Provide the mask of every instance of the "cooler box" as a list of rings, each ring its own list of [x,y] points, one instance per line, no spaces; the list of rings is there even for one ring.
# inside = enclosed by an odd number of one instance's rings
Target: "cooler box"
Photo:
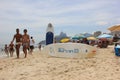
[[[120,45],[118,45],[114,48],[115,50],[115,54],[116,56],[120,56]]]

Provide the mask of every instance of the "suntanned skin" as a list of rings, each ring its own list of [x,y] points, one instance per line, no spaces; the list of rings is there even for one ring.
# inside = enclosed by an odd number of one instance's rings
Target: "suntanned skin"
[[[9,57],[9,53],[7,44],[6,43],[4,48],[6,49],[4,49],[6,54],[7,54],[8,58]]]
[[[10,56],[13,57],[14,49],[14,44],[12,42],[9,44],[9,48]]]
[[[13,38],[12,43],[13,43],[16,38],[16,47],[15,45],[16,50],[17,58],[19,58],[19,55],[20,51],[19,51],[21,44],[20,44],[22,41],[22,34],[19,33],[19,29],[16,29],[16,33]]]
[[[23,51],[25,55],[25,59],[27,56],[27,50],[29,47],[30,41],[28,33],[27,35],[27,31],[28,30],[24,29],[24,35],[22,37]]]

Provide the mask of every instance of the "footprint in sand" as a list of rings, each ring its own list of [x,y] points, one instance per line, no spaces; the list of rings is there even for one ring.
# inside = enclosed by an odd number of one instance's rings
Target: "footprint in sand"
[[[6,80],[4,78],[0,78],[0,80]]]
[[[26,77],[21,77],[21,78],[17,80],[26,80],[28,78]]]
[[[19,74],[22,76],[26,76],[30,74],[26,72]]]
[[[0,70],[3,70],[3,68],[0,68]]]

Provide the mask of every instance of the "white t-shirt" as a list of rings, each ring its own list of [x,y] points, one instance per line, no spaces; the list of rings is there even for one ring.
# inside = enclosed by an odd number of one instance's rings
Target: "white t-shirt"
[[[30,39],[30,46],[33,46],[34,44],[34,40],[32,39]]]
[[[118,46],[115,46],[115,48],[120,48],[120,45],[116,45]]]

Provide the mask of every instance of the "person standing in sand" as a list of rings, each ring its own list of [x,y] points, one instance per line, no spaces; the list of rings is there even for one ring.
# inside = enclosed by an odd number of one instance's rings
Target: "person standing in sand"
[[[30,54],[32,54],[34,47],[35,42],[33,38],[34,37],[31,37],[30,42]]]
[[[17,27],[16,32],[16,33],[13,38],[12,43],[13,43],[16,38],[16,44],[15,45],[17,58],[19,58],[19,56],[20,50],[19,52],[22,41],[22,34],[19,33],[19,29]]]
[[[38,47],[39,49],[40,51],[41,49],[41,45],[40,43]]]
[[[14,44],[11,42],[9,45],[9,47],[10,57],[13,57],[14,49]]]
[[[9,50],[8,50],[9,48],[6,43],[4,49],[4,50],[7,56],[9,57]]]
[[[29,48],[30,42],[29,35],[27,33],[27,29],[24,29],[24,33],[22,37],[22,39],[23,51],[25,55],[25,59],[27,56],[27,49]]]

